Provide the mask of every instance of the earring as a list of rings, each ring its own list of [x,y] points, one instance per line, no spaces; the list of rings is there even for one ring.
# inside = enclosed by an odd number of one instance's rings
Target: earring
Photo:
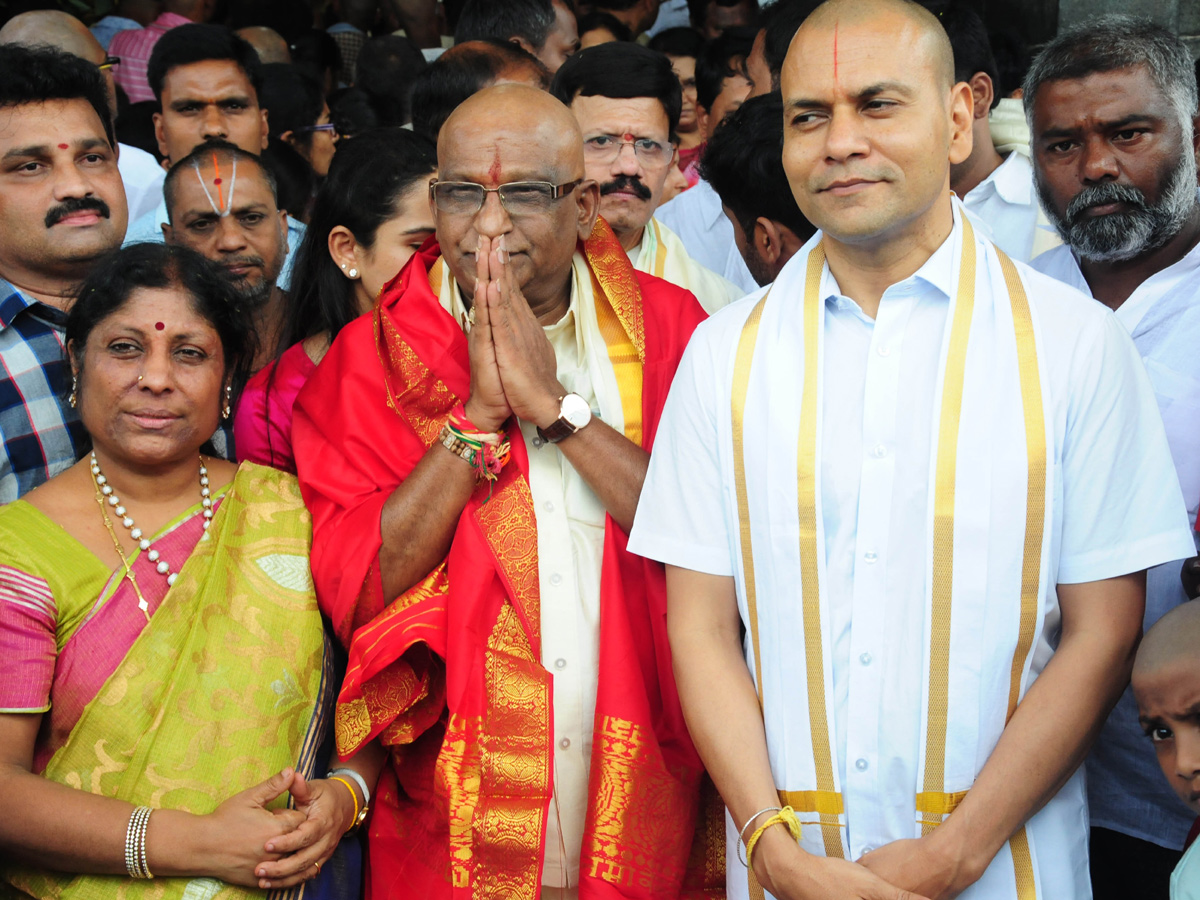
[[[72,378],[72,389],[68,399],[69,404],[71,408],[77,408],[77,376],[73,375]]]
[[[231,407],[230,403],[231,399],[231,386],[227,384],[226,391],[226,402],[222,414],[224,419],[227,420],[231,417]]]
[[[340,266],[340,267],[342,270],[346,270],[347,266],[347,264],[346,263],[342,263]]]
[[[351,268],[348,272],[348,276],[352,279],[357,278],[359,274],[357,268]]]

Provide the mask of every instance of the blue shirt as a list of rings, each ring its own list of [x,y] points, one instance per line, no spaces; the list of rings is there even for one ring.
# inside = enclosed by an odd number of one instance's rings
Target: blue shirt
[[[106,52],[114,36],[121,31],[143,28],[137,21],[125,17],[113,15],[107,15],[95,23],[90,29],[93,34]]]
[[[26,296],[0,277],[0,503],[11,502],[77,462],[87,442],[77,412],[66,403],[72,380],[64,349],[65,312]]]

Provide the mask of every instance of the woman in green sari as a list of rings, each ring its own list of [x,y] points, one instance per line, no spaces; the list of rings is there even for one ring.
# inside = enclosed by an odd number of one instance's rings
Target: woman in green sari
[[[252,464],[236,466],[203,453],[253,355],[251,323],[229,284],[211,263],[183,248],[145,243],[121,250],[98,266],[73,307],[66,332],[74,385],[71,400],[92,440],[93,452],[62,474],[0,511],[0,795],[9,811],[0,818],[0,896],[71,898],[225,898],[358,893],[333,856],[343,834],[361,822],[369,798],[357,772],[373,775],[360,759],[322,779],[315,770],[328,732],[334,694],[330,654],[308,569],[311,526],[294,477]]]

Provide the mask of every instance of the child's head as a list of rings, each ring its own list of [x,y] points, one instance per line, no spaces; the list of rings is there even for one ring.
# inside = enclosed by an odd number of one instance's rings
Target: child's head
[[[1194,812],[1200,814],[1200,601],[1186,603],[1170,611],[1147,632],[1140,646],[1133,669],[1132,684],[1139,711],[1139,721],[1154,745],[1160,765],[1173,789]]]

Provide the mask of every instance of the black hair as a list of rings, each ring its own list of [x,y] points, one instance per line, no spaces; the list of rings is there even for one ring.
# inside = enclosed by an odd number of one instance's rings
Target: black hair
[[[783,103],[778,92],[749,99],[727,117],[716,129],[706,145],[700,164],[701,175],[718,194],[723,205],[733,212],[748,239],[753,234],[755,220],[761,216],[785,225],[803,241],[812,236],[816,229],[804,216],[795,201],[782,162],[783,132]]]
[[[660,100],[668,119],[670,136],[674,141],[682,106],[682,90],[668,60],[663,54],[635,43],[610,42],[582,50],[569,57],[557,72],[551,85],[551,93],[569,107],[576,96],[598,96],[623,99],[648,97]]]
[[[174,206],[174,192],[176,183],[185,169],[194,170],[195,163],[207,163],[213,153],[233,158],[240,162],[249,161],[261,171],[279,208],[279,188],[274,174],[260,157],[242,149],[236,145],[225,141],[207,141],[199,144],[184,157],[173,164],[168,171],[163,184],[163,193],[169,218]]]
[[[277,138],[271,138],[260,158],[269,181],[274,180],[277,208],[288,212],[290,216],[302,221],[306,219],[312,199],[317,177],[310,163],[293,147]]]
[[[409,38],[394,35],[383,35],[367,40],[357,56],[355,85],[366,93],[382,126],[402,126],[410,120],[410,100],[414,79],[429,66],[422,53]]]
[[[492,39],[505,41],[520,38],[536,49],[543,47],[555,23],[556,14],[551,0],[467,0],[460,13],[454,33],[455,44],[468,41]]]
[[[746,75],[746,58],[751,51],[757,29],[747,26],[737,26],[726,30],[717,38],[709,42],[696,62],[695,75],[698,104],[708,112],[723,89],[725,79],[737,74]]]
[[[82,361],[88,338],[96,326],[124,306],[137,289],[180,288],[190,296],[194,310],[214,328],[222,344],[226,378],[231,376],[235,392],[240,390],[249,376],[256,349],[256,338],[250,311],[219,266],[187,247],[156,242],[143,242],[124,246],[98,260],[81,286],[69,312],[65,327],[65,344],[72,348],[78,361]]]
[[[230,5],[227,25],[234,31],[244,27],[263,26],[272,29],[289,43],[312,27],[312,15],[308,4],[298,3],[293,0],[240,0]]]
[[[541,61],[514,43],[489,40],[458,45],[445,52],[432,64],[417,76],[411,93],[412,129],[435,141],[442,126],[457,106],[474,94],[495,82],[506,71],[521,66],[540,73],[545,86],[550,84],[549,72]]]
[[[347,228],[365,249],[373,247],[379,227],[397,214],[397,204],[403,194],[436,171],[436,149],[430,140],[404,129],[382,128],[366,132],[340,145],[313,205],[307,229],[296,256],[288,313],[279,345],[280,352],[311,336],[327,332],[331,338],[359,314],[353,284],[333,261],[328,246],[329,233],[338,225]]]
[[[622,11],[632,9],[640,0],[592,0],[591,7],[596,10],[617,10]]]
[[[601,29],[609,31],[618,42],[631,42],[635,39],[632,31],[625,23],[608,13],[601,11],[593,11],[586,14],[579,16],[577,20],[578,32],[581,37],[589,31]]]
[[[86,100],[98,116],[109,144],[115,149],[116,141],[105,82],[96,66],[79,57],[48,46],[29,46],[14,44],[0,45],[0,109],[43,102],[49,100]]]
[[[736,27],[755,27],[752,23],[757,19],[758,9],[758,0],[687,0],[690,21],[696,29],[703,29],[709,6],[715,5],[726,8],[736,7],[745,4],[751,8],[752,20],[745,25]]]
[[[259,99],[262,107],[268,109],[269,138],[278,138],[288,131],[292,132],[296,143],[306,147],[311,144],[313,133],[297,130],[316,124],[322,113],[324,102],[320,86],[311,78],[293,65],[284,63],[274,63],[263,66],[263,84]]]
[[[373,107],[367,94],[359,88],[342,88],[331,94],[329,100],[331,121],[335,124],[339,138],[339,147],[342,141],[379,126],[379,117]]]
[[[326,74],[331,72],[335,80],[342,67],[341,51],[336,41],[327,31],[311,29],[299,35],[289,44],[293,64],[313,77],[323,85]]]
[[[648,44],[649,48],[669,56],[686,57],[698,59],[705,49],[705,40],[700,34],[690,27],[675,27],[660,32],[650,39]]]
[[[256,103],[262,89],[262,64],[253,46],[222,25],[192,23],[171,28],[154,45],[147,67],[147,79],[156,99],[161,103],[163,83],[170,70],[177,67],[212,60],[225,60],[233,62],[244,72],[254,91]],[[260,102],[260,108],[268,108]]]
[[[763,52],[766,63],[772,75],[773,89],[778,90],[780,75],[791,41],[807,16],[820,5],[820,0],[776,0],[762,9],[759,23],[764,35]]]
[[[943,9],[935,10],[935,14],[945,30],[950,41],[954,59],[954,77],[956,82],[965,82],[981,71],[991,79],[993,87],[993,109],[1003,95],[1000,77],[989,39],[987,28],[979,14],[963,3],[954,3]]]
[[[1032,56],[1024,39],[1018,31],[1011,27],[997,30],[993,29],[990,34],[992,52],[1000,82],[996,92],[1006,97],[1021,87],[1032,60]]]

